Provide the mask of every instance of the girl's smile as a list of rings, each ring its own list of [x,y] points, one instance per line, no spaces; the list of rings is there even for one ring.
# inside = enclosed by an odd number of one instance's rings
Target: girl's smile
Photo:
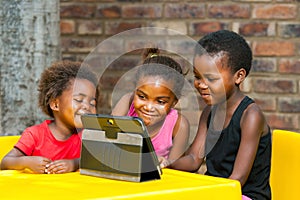
[[[159,122],[163,122],[167,114],[173,106],[177,103],[177,99],[172,91],[173,84],[170,83],[162,79],[158,76],[150,76],[148,77],[144,77],[139,80],[137,84],[137,87],[135,91],[133,100],[135,109],[139,117],[143,119],[144,123],[148,126],[154,126],[160,124]]]

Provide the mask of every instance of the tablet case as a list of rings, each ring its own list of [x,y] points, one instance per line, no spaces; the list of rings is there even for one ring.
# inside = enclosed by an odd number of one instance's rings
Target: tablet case
[[[135,182],[140,182],[157,179],[160,179],[161,170],[159,167],[159,163],[146,128],[142,120],[136,117],[122,116],[114,116],[98,114],[82,115],[82,120],[84,129],[82,135],[82,144],[80,164],[80,174],[130,181]]]

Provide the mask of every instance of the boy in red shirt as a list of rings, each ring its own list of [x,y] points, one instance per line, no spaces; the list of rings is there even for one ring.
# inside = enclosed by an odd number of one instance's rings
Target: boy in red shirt
[[[19,170],[28,169],[35,173],[63,173],[75,171],[79,168],[79,163],[81,144],[81,134],[80,129],[82,128],[81,115],[88,113],[96,114],[96,99],[97,77],[89,68],[89,67],[78,62],[62,61],[53,64],[42,73],[39,85],[39,105],[45,114],[52,118],[51,120],[46,120],[42,123],[25,129],[16,145],[3,159],[1,163],[1,169],[15,169]]]

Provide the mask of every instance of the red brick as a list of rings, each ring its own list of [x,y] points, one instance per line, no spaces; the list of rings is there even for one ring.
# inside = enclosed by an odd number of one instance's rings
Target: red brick
[[[81,53],[85,52],[88,53],[92,51],[96,46],[95,47],[96,43],[95,40],[87,38],[64,38],[64,36],[61,40],[61,42],[63,49],[61,50],[68,52],[72,52]]]
[[[275,72],[276,70],[276,59],[274,58],[254,58],[252,64],[252,71],[255,72]]]
[[[248,23],[241,23],[239,27],[239,33],[244,36],[269,36],[273,34],[269,34],[269,29],[272,24],[273,23],[267,22],[250,22]]]
[[[256,41],[258,42],[253,42],[253,48],[252,46],[254,56],[291,56],[295,55],[296,48],[294,43],[290,41],[264,41],[260,42]]]
[[[204,18],[205,16],[205,6],[206,5],[197,3],[198,4],[192,3],[185,3],[176,4],[174,3],[170,4],[170,3],[165,5],[164,14],[165,17],[168,18],[191,18],[195,19],[198,18]]]
[[[97,7],[96,13],[96,17],[101,18],[105,17],[106,18],[116,18],[121,17],[121,7],[118,5],[106,5],[101,4],[101,5]]]
[[[262,95],[263,96],[259,96],[253,97],[253,98],[259,107],[264,111],[276,111],[276,98],[272,97],[265,97]]]
[[[250,5],[240,4],[234,4],[222,5],[210,4],[208,7],[208,16],[212,18],[248,18],[251,16],[250,11]]]
[[[295,129],[299,128],[299,123],[297,118],[295,115],[287,114],[266,114],[266,118],[268,123],[272,129],[287,129],[287,130],[291,129]]]
[[[270,93],[287,94],[296,93],[297,91],[297,84],[295,80],[285,79],[276,79],[278,80],[270,79],[264,79],[258,78],[253,80],[254,86],[254,91],[260,93]]]
[[[228,23],[224,22],[214,21],[210,21],[212,22],[199,22],[191,23],[190,28],[190,34],[193,35],[203,35],[216,31],[224,29],[228,29],[229,25]]]
[[[300,113],[300,101],[299,97],[294,98],[292,97],[286,97],[284,98],[279,98],[278,103],[278,105],[279,111],[285,113],[283,112],[292,113]]]
[[[149,46],[149,45],[149,43],[153,45],[150,45],[150,46],[154,46],[160,48],[160,49],[164,49],[166,46],[167,42],[161,39],[157,39],[156,41],[152,41],[155,39],[149,40],[151,39],[147,40],[147,41],[142,38],[138,39],[138,37],[134,37],[136,38],[128,39],[125,42],[124,40],[125,46],[125,50],[126,52],[135,50],[142,49]]]
[[[281,59],[279,62],[279,72],[284,73],[300,74],[300,60],[290,59]]]
[[[298,1],[299,3],[299,0],[276,0],[276,2],[281,2],[279,3],[286,2],[294,2]]]
[[[162,9],[160,5],[150,5],[146,4],[148,5],[124,5],[122,8],[122,17],[125,18],[158,18],[162,16]]]
[[[115,99],[118,96],[122,96],[122,94],[126,93],[131,92],[133,91],[135,87],[133,78],[127,79],[127,74],[122,74],[125,76],[119,75],[112,75],[112,73],[108,71],[106,71],[102,76],[100,80],[101,85],[100,88],[100,92],[103,91],[103,93],[110,93],[113,98],[114,96],[114,101],[119,101]]]
[[[264,5],[258,4],[256,5],[252,5],[254,6],[253,11],[253,18],[264,19],[292,19],[297,17],[297,7],[296,5],[276,4],[272,4]]]
[[[182,35],[186,35],[188,34],[187,25],[188,23],[182,20],[183,21],[157,21],[151,20],[153,21],[148,22],[146,26],[156,28],[151,31],[154,35],[176,35],[180,34]]]
[[[71,52],[69,53],[63,53],[62,55],[62,59],[65,60],[79,61],[82,62],[86,59],[89,53],[87,52],[88,53],[82,52],[84,53],[79,53],[79,52],[75,54]]]
[[[271,2],[275,0],[233,0],[236,2],[245,2],[249,3],[254,2],[254,3],[263,2]]]
[[[90,2],[95,3],[99,2],[99,0],[98,0],[80,0],[80,2],[85,2],[92,3]],[[75,2],[79,0],[59,0],[62,1],[75,1]],[[104,0],[107,2],[116,1],[114,0]]]
[[[75,24],[74,20],[61,20],[60,23],[60,28],[61,34],[71,34],[75,33]]]
[[[95,14],[95,6],[82,4],[62,4],[60,8],[60,16],[63,17],[68,17],[85,18],[89,18],[94,16]]]
[[[93,21],[89,20],[90,21],[79,21],[78,24],[78,34],[81,35],[91,35],[95,34],[100,35],[102,34],[102,22],[97,21]]]
[[[193,55],[196,42],[195,40],[191,40],[190,38],[186,38],[182,37],[184,38],[169,38],[167,41],[167,49],[169,49],[181,56],[188,55]]]
[[[152,38],[150,34],[147,39],[145,41],[145,37],[141,37],[140,39],[138,35],[136,35],[131,39],[127,39],[125,42],[125,47],[126,51],[138,49],[147,47],[150,43],[152,45],[150,46],[155,46],[163,50],[175,52],[177,54],[181,56],[187,55],[191,55],[194,53],[194,49],[196,42],[196,41],[189,39],[191,38],[183,37],[175,37],[173,38],[160,36],[162,37],[154,37]]]
[[[109,35],[112,35],[125,31],[138,28],[140,28],[144,25],[140,22],[129,22],[124,21],[120,22],[109,22],[105,24],[105,33]],[[132,33],[131,31],[130,33]]]
[[[126,55],[121,57],[120,57],[113,61],[109,66],[108,70],[113,71],[121,70],[126,71],[132,69],[140,64],[141,58],[140,56],[136,56]]]
[[[99,73],[106,69],[110,73],[105,73],[106,78],[112,78],[114,82],[120,77],[135,64],[134,59],[138,62],[141,58],[139,50],[154,38],[155,43],[161,48],[180,54],[180,62],[183,66],[191,66],[191,63],[185,64],[185,60],[192,61],[193,53],[193,44],[180,38],[171,33],[170,29],[178,31],[196,41],[205,34],[222,29],[232,30],[246,37],[252,48],[254,57],[251,75],[241,85],[241,90],[254,99],[262,109],[272,120],[271,126],[288,129],[295,129],[300,132],[299,100],[300,82],[298,76],[300,72],[300,43],[299,0],[237,0],[233,1],[207,0],[102,0],[61,0],[61,36],[62,58],[81,61],[88,58],[94,70]],[[193,100],[188,92],[184,91],[182,113],[188,112],[188,118],[192,121],[191,136],[197,131],[197,120],[195,116],[201,113],[202,106],[198,107],[202,101],[197,93],[197,100]],[[117,88],[108,85],[107,89],[102,89],[100,94],[102,102],[98,104],[100,113],[110,113],[112,94],[115,95]],[[164,30],[155,30],[147,33],[135,28],[140,28],[146,26],[168,28]],[[193,78],[191,68],[187,77],[193,88]],[[159,13],[152,13],[151,9],[159,8]],[[131,52],[131,56],[124,58],[127,52]],[[122,9],[128,10],[125,17]],[[113,34],[124,32],[118,37]],[[101,47],[94,50],[97,45]],[[91,50],[95,51],[93,56]],[[179,55],[175,55],[176,60]]]
[[[96,73],[100,76],[102,76],[102,75],[108,67],[111,62],[113,62],[114,59],[116,59],[116,56],[112,57],[109,56],[101,53],[97,54],[94,50],[93,53],[94,54],[89,54],[84,58],[84,62],[90,65],[95,72]]]
[[[300,35],[300,23],[280,23],[279,26],[279,36],[283,37],[284,38],[293,38],[298,37],[299,39]]]
[[[121,38],[118,37],[114,38],[109,38],[103,41],[104,40],[101,40],[98,42],[97,49],[94,50],[96,51],[102,55],[109,54],[123,54],[125,52],[124,45],[124,38],[120,37]]]

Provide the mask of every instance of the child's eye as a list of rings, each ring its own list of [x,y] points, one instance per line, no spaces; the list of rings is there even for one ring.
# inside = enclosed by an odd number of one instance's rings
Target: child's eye
[[[218,79],[215,78],[208,78],[206,79],[210,82],[213,82]]]
[[[91,106],[96,107],[96,101],[94,100],[93,99],[90,103]]]
[[[137,96],[141,99],[145,99],[146,97],[143,95],[139,95]]]
[[[157,100],[158,104],[163,105],[165,105],[167,102],[163,100],[158,100],[158,102]]]
[[[196,75],[193,77],[197,80],[200,80],[201,78],[201,77]]]
[[[81,99],[76,99],[76,98],[73,100],[80,103],[84,101]]]

